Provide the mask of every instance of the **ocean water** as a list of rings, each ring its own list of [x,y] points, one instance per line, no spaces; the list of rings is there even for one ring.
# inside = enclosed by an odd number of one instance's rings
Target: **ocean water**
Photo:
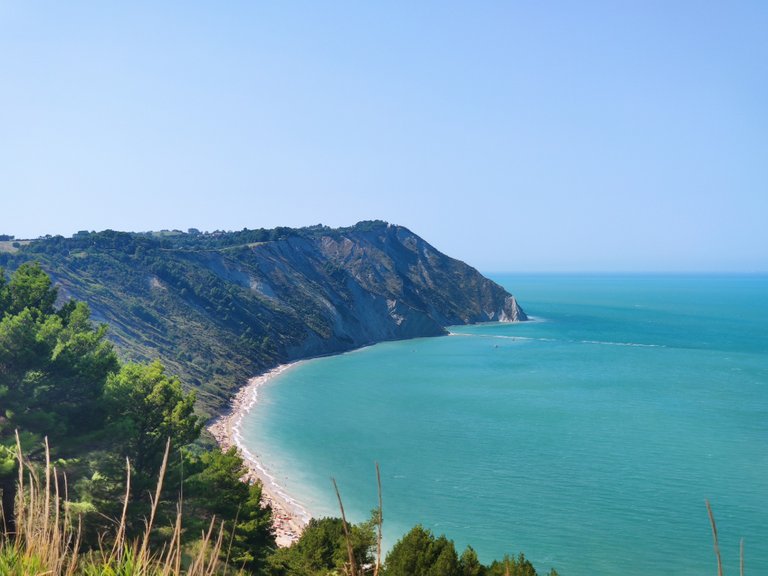
[[[726,574],[738,574],[739,540],[744,540],[746,574],[768,574],[768,276],[661,276],[495,275],[494,279],[513,292],[534,322],[453,327],[451,336],[380,344],[351,353],[299,363],[260,389],[259,403],[243,423],[244,441],[272,472],[280,484],[314,516],[339,515],[330,477],[337,480],[349,517],[364,521],[377,503],[375,461],[382,470],[386,545],[390,546],[416,523],[454,540],[459,552],[470,543],[484,562],[523,551],[542,574],[554,566],[563,576],[668,574],[687,575],[717,573],[705,498],[710,501],[716,518]]]

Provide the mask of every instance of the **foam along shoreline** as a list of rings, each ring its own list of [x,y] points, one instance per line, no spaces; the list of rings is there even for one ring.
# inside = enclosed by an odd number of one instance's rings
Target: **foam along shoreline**
[[[281,365],[265,373],[250,379],[246,385],[238,391],[231,403],[228,412],[214,419],[208,429],[224,452],[233,446],[237,448],[248,470],[242,480],[252,483],[259,479],[262,483],[263,499],[272,507],[273,524],[278,546],[285,547],[297,541],[311,517],[301,504],[289,496],[253,453],[244,446],[241,434],[242,419],[257,404],[259,388],[273,378],[281,374],[297,362]]]

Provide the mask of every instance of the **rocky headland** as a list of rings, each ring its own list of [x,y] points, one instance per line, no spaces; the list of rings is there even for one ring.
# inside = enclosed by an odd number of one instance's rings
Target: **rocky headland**
[[[222,412],[236,392],[253,376],[297,359],[342,352],[381,341],[446,334],[446,326],[481,322],[526,320],[526,316],[512,295],[468,265],[444,254],[407,228],[378,221],[368,221],[346,228],[332,229],[321,225],[299,229],[283,228],[204,233],[195,230],[140,233],[108,231],[44,238],[22,246],[16,253],[0,253],[0,265],[13,269],[23,261],[37,260],[59,285],[62,298],[72,297],[89,303],[95,319],[109,323],[109,335],[125,359],[143,361],[158,358],[189,387],[196,390],[202,411],[210,417]]]

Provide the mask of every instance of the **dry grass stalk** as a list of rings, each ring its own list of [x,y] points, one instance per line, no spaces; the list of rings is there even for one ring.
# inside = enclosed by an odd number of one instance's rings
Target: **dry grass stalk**
[[[225,560],[225,564],[229,565],[230,561],[230,557],[234,543],[236,534],[236,527],[237,527],[240,515],[241,507],[239,506],[233,523],[229,541]]]
[[[65,506],[63,519],[61,513],[63,504],[60,492],[59,476],[55,468],[51,466],[49,445],[45,439],[45,457],[46,463],[44,484],[41,483],[34,469],[24,462],[18,432],[16,436],[19,471],[19,490],[17,495],[16,516],[16,537],[14,545],[23,565],[35,563],[44,568],[46,573],[54,575],[74,575],[77,563],[77,550],[81,531],[79,524],[77,534],[73,533],[71,518]],[[24,489],[25,476],[28,478],[28,487]]]
[[[373,576],[378,576],[381,565],[382,551],[382,536],[383,514],[383,508],[382,493],[380,469],[378,462],[375,465],[376,469],[378,493],[378,504],[379,502],[377,517],[377,548],[376,561],[374,569]]]
[[[24,487],[24,474],[23,457],[18,429],[15,433],[17,453],[16,457],[19,464],[18,469],[18,493],[23,495]],[[24,512],[22,507],[22,510],[15,510],[17,525],[24,523]]]
[[[45,458],[46,462],[45,469],[45,488],[44,495],[45,499],[44,510],[50,510],[50,481],[51,477],[50,454],[47,435],[44,440],[45,448]],[[44,522],[43,533],[48,534],[48,528],[49,514],[44,514]],[[58,510],[57,515],[58,517]]]
[[[0,554],[11,553],[21,573],[42,576],[74,576],[84,574],[129,574],[133,576],[214,576],[221,572],[219,559],[225,532],[223,521],[219,526],[215,540],[216,519],[212,521],[187,569],[182,569],[182,507],[179,501],[171,540],[158,554],[150,551],[150,534],[160,501],[163,479],[166,473],[170,442],[166,446],[166,450],[151,508],[150,518],[146,521],[140,547],[138,542],[130,543],[126,541],[127,512],[130,492],[130,463],[127,463],[126,490],[122,513],[113,544],[107,553],[101,545],[107,535],[101,536],[99,552],[80,558],[78,554],[82,526],[79,518],[76,533],[72,528],[73,522],[66,504],[68,500],[66,476],[63,476],[63,498],[58,471],[51,465],[49,445],[45,441],[45,478],[41,481],[35,469],[24,460],[18,433],[16,437],[17,447],[16,453],[19,467],[16,515],[17,526],[15,538],[0,542]]]
[[[202,535],[202,543],[198,553],[188,571],[188,576],[214,576],[218,567],[218,560],[224,537],[224,524],[220,523],[218,534],[215,542],[211,546],[213,532],[216,524],[214,517],[210,524],[207,532]],[[211,554],[206,553],[210,546]]]
[[[744,576],[744,542],[743,538],[741,539],[740,540],[740,576]]]
[[[351,576],[356,576],[356,568],[353,549],[345,515],[343,504],[337,484],[334,478],[332,478],[334,489],[336,493],[340,508],[342,519],[342,524],[345,536],[349,562],[349,572]]]
[[[722,561],[719,546],[717,530],[715,521],[714,517],[709,501],[705,500],[707,510],[713,534],[714,547],[715,553],[717,560],[718,572],[718,576],[723,576]]]
[[[150,536],[157,510],[161,497],[163,482],[167,468],[168,457],[170,450],[170,438],[168,438],[161,467],[159,472],[157,485],[154,498],[151,498],[151,508],[149,521],[145,524],[145,531],[139,555],[139,559],[142,565],[146,565],[149,560],[149,542]]]
[[[177,510],[172,539],[167,558],[163,564],[163,576],[170,576],[174,574],[180,574],[181,570],[181,556],[182,510],[181,501],[177,505]]]
[[[119,521],[118,530],[110,557],[119,563],[122,559],[122,555],[124,548],[126,530],[125,532],[130,489],[131,485],[130,481],[131,473],[130,460],[126,457],[126,488],[120,522]]]

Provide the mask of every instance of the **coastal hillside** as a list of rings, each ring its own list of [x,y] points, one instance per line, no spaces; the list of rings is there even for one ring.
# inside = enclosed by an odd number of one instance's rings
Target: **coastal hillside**
[[[274,365],[301,358],[340,352],[381,341],[445,334],[445,326],[490,321],[519,321],[527,318],[513,296],[466,264],[446,256],[408,229],[374,220],[339,230],[321,226],[298,229],[283,228],[204,233],[194,230],[153,233],[81,232],[71,238],[49,237],[16,246],[16,251],[0,253],[0,265],[12,270],[27,261],[37,261],[59,287],[60,297],[86,301],[95,319],[109,324],[109,336],[125,359],[144,361],[158,358],[197,393],[203,411],[214,414],[249,377]]]

